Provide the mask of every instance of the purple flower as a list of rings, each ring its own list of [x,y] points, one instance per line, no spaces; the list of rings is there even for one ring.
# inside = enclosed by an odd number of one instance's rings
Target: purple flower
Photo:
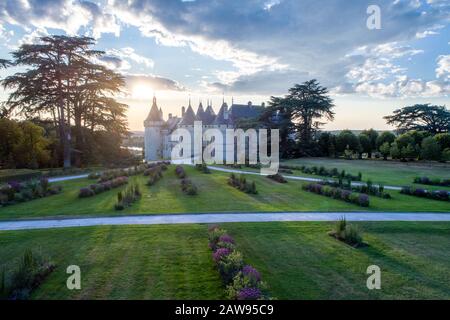
[[[231,252],[231,250],[227,248],[220,248],[215,252],[213,254],[213,258],[216,263],[218,263],[223,257],[228,256]]]
[[[233,238],[229,235],[227,234],[225,234],[221,236],[220,235],[219,242],[221,242],[229,243],[233,244],[235,243]]]
[[[261,291],[257,288],[243,288],[243,289],[239,291],[237,298],[239,300],[256,300],[260,298],[261,296]]]
[[[15,192],[20,192],[20,191],[22,188],[23,187],[21,183],[17,181],[11,181],[7,183],[9,184],[11,188],[15,190]]]
[[[251,279],[256,282],[259,282],[261,279],[260,273],[253,267],[249,265],[245,265],[242,270],[243,274]]]

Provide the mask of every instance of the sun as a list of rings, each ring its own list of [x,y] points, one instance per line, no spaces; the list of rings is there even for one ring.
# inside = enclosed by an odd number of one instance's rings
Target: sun
[[[153,89],[149,86],[145,84],[136,84],[132,89],[132,97],[136,99],[150,99],[148,98],[152,96]]]

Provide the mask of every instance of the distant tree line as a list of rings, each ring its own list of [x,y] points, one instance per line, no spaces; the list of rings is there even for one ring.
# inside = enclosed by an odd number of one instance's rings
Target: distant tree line
[[[265,111],[259,118],[248,121],[243,121],[239,124],[244,127],[279,129],[280,135],[280,152],[282,158],[293,158],[307,156],[344,157],[348,159],[361,158],[366,154],[368,158],[379,157],[406,160],[423,159],[441,161],[450,161],[450,111],[444,106],[435,106],[427,104],[408,106],[394,111],[393,114],[385,117],[387,124],[397,126],[396,134],[389,131],[380,133],[373,129],[365,130],[358,135],[349,130],[344,130],[335,135],[329,132],[324,132],[320,130],[325,121],[332,121],[334,117],[334,102],[328,95],[328,90],[320,85],[316,80],[311,80],[301,84],[297,84],[289,90],[287,95],[283,97],[272,97]]]
[[[3,123],[14,130],[1,129],[9,134],[0,136],[0,144],[9,146],[3,149],[0,160],[1,166],[63,166],[67,168],[74,164],[78,166],[116,159],[120,160],[129,157],[128,153],[120,148],[122,140],[128,133],[126,115],[127,105],[118,102],[115,97],[123,89],[125,82],[123,76],[96,62],[105,52],[91,49],[95,43],[94,39],[87,37],[48,36],[40,38],[37,44],[24,44],[12,53],[12,61],[0,60],[0,67],[16,66],[25,69],[1,80],[3,87],[11,92],[7,100],[1,105],[0,114]],[[15,162],[22,141],[32,133],[34,141],[39,141],[37,148],[28,165],[24,162]],[[21,119],[29,120],[24,123]]]

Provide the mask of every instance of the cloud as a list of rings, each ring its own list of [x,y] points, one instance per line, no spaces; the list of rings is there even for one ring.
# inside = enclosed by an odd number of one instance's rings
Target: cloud
[[[77,34],[81,28],[87,28],[87,33],[97,38],[103,33],[110,33],[119,34],[120,28],[113,14],[105,12],[105,10],[98,5],[89,1],[67,0],[2,0],[0,3],[0,19],[10,24],[23,27],[27,32],[31,32],[35,29],[55,29],[62,30],[71,35]]]
[[[427,36],[448,22],[448,11],[444,1],[431,0],[427,2],[415,0],[377,0],[382,12],[382,30],[368,30],[366,26],[367,15],[366,10],[371,1],[344,1],[324,0],[318,5],[316,0],[284,0],[220,1],[200,0],[192,1],[140,0],[109,0],[116,15],[123,22],[137,27],[144,36],[155,38],[158,43],[168,46],[187,46],[197,53],[220,60],[231,62],[233,67],[214,72],[218,81],[202,82],[203,86],[218,90],[254,91],[257,83],[263,88],[282,85],[286,88],[295,79],[301,79],[306,74],[336,88],[346,91],[370,94],[374,91],[384,92],[388,95],[401,95],[408,91],[399,83],[396,76],[404,75],[408,71],[399,67],[394,59],[407,59],[422,52],[408,46],[407,42],[416,39],[416,35]],[[370,54],[348,57],[354,50],[366,47]],[[423,93],[434,91],[423,85]],[[405,87],[413,87],[414,81]],[[282,74],[290,75],[283,79]]]
[[[128,70],[132,68],[131,62],[134,62],[135,64],[142,65],[147,68],[154,68],[154,61],[151,59],[140,55],[136,53],[134,49],[129,47],[119,49],[114,49],[106,50],[106,52],[103,56],[93,59],[97,62],[100,63],[113,70],[122,72]]]
[[[151,88],[156,91],[184,91],[187,89],[175,80],[174,80],[155,75],[130,74],[125,76],[127,87],[131,90],[134,86],[139,85],[145,85]]]
[[[102,64],[110,69],[117,71],[123,71],[127,70],[131,68],[130,64],[125,60],[119,57],[112,55],[106,54],[100,57],[96,58],[95,57],[96,62]]]
[[[450,55],[440,55],[437,60],[436,77],[440,79],[442,79],[446,81],[450,81]]]

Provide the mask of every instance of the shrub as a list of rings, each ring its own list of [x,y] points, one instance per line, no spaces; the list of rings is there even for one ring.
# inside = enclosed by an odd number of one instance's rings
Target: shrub
[[[247,182],[247,181],[245,177],[246,176],[240,175],[239,179],[237,178],[236,177],[234,173],[232,173],[229,178],[228,180],[228,184],[244,192],[251,194],[257,194],[257,191],[255,182]]]
[[[431,185],[440,186],[450,186],[450,179],[442,179],[444,180],[436,179],[431,179],[427,177],[416,177],[413,182],[417,184]]]
[[[190,179],[182,179],[181,182],[181,188],[184,193],[188,195],[196,195],[198,191],[197,188]]]
[[[224,234],[220,236],[218,240],[220,242],[232,243],[233,244],[235,243],[234,239],[229,235],[228,234]]]
[[[268,175],[267,178],[268,178],[275,181],[279,183],[287,183],[287,181],[282,175],[277,173],[278,174],[272,175]]]
[[[348,190],[344,190],[339,188],[323,185],[319,183],[310,183],[302,185],[302,189],[310,192],[340,200],[349,202],[365,207],[369,206],[369,196],[366,194],[360,194],[354,193]]]
[[[449,191],[445,190],[440,190],[430,191],[420,188],[414,188],[407,186],[406,186],[401,189],[400,193],[413,196],[427,198],[437,200],[445,201],[449,201],[450,199]]]
[[[183,167],[179,165],[177,165],[175,169],[175,172],[178,178],[183,179],[187,176],[186,175],[185,171]]]
[[[233,251],[228,248],[219,248],[214,252],[213,253],[213,261],[214,259],[215,263],[219,263],[222,259],[230,254]]]
[[[249,265],[247,265],[243,267],[242,271],[243,275],[249,278],[252,283],[252,284],[256,285],[257,283],[261,281],[261,276],[259,272],[253,267]]]
[[[88,187],[81,188],[79,191],[79,197],[81,198],[90,197],[101,193],[109,190],[113,188],[116,188],[123,185],[128,183],[128,177],[118,177],[111,180],[95,184],[93,184]]]
[[[239,291],[237,299],[240,300],[258,300],[261,296],[261,292],[258,288],[246,287],[248,288],[244,288],[240,291]]]
[[[344,236],[344,234],[347,224],[345,217],[340,218],[335,224],[335,229],[334,231],[337,236],[341,238],[345,237]]]
[[[47,178],[43,177],[39,179],[30,180],[23,182],[11,181],[6,184],[0,185],[0,206],[12,205],[16,203],[28,201],[38,198],[50,196],[61,192],[62,190],[61,186],[54,185],[50,185]]]
[[[301,166],[279,165],[282,170],[297,170],[303,173],[307,174],[311,174],[328,177],[333,177],[338,178],[338,177],[351,179],[349,180],[354,181],[362,181],[362,175],[359,171],[357,175],[347,174],[344,169],[340,174],[337,168],[328,169],[322,166],[320,167],[315,166],[311,167]]]
[[[331,232],[329,234],[339,240],[356,247],[363,245],[363,240],[360,229],[356,226],[347,223],[345,217],[340,218],[335,224],[334,230]]]
[[[362,245],[363,240],[361,234],[361,233],[358,227],[354,225],[348,225],[345,230],[344,237],[345,242],[351,245],[358,246]]]
[[[366,194],[360,194],[358,200],[358,204],[363,207],[368,207],[369,205],[369,196]]]
[[[5,290],[10,299],[27,299],[32,291],[37,288],[50,273],[55,269],[55,265],[47,259],[45,259],[40,255],[32,252],[31,250],[27,249],[24,254],[16,270],[13,271],[11,278],[11,287]]]
[[[216,225],[213,225],[208,228],[208,233],[209,245],[213,252],[212,257],[224,283],[228,286],[226,288],[229,299],[259,299],[263,297],[262,293],[265,286],[261,280],[261,275],[255,268],[249,265],[244,265],[242,254],[234,249],[234,239],[223,230]]]
[[[209,232],[208,233],[209,242],[209,246],[214,252],[216,249],[216,247],[219,241],[220,237],[226,234],[226,231],[222,229],[221,229],[217,226],[213,226]]]
[[[141,197],[140,188],[139,190],[139,185],[135,184],[132,184],[125,189],[123,193],[119,192],[117,195],[117,202],[114,206],[116,210],[122,210],[130,206]]]
[[[239,251],[233,251],[228,254],[223,256],[221,260],[218,261],[218,268],[221,275],[225,283],[229,283],[238,272],[242,269],[244,265],[242,255]],[[226,251],[230,249],[224,248]],[[222,249],[217,249],[220,250]]]

